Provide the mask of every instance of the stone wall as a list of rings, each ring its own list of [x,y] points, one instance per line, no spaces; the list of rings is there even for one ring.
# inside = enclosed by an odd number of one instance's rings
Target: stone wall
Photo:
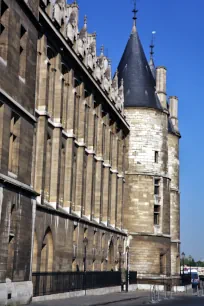
[[[14,1],[0,0],[1,14],[1,24],[3,25],[0,40],[0,155],[0,254],[0,305],[17,305],[28,303],[31,299],[32,294],[31,271],[32,244],[35,213],[35,193],[31,185],[32,152],[33,148],[33,139],[35,120],[34,114],[35,106],[35,83],[37,44],[38,33],[30,18],[22,7],[20,6],[18,1]],[[38,6],[36,1],[35,12]]]
[[[130,134],[127,154],[128,158],[128,163],[126,175],[125,200],[124,213],[124,226],[132,237],[130,244],[131,256],[132,256],[131,265],[131,269],[138,271],[139,275],[143,275],[148,274],[147,277],[164,274],[169,275],[171,264],[170,259],[171,255],[170,236],[170,179],[168,175],[167,118],[166,112],[144,108],[126,108],[125,113],[127,120],[130,125]],[[159,219],[155,220],[155,213],[156,209],[159,213]],[[155,190],[155,184],[156,180],[159,184],[158,191]]]
[[[179,178],[179,135],[169,134],[168,137],[168,141],[169,163],[169,172],[171,179],[171,196],[170,194],[171,202],[171,230],[172,248],[171,246],[172,252],[172,275],[179,275],[180,271],[179,255],[180,253],[180,201]]]

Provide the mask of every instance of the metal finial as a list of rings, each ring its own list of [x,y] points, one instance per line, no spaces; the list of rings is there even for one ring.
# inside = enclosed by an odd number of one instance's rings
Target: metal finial
[[[84,18],[84,24],[87,25],[87,15],[85,15]]]
[[[104,45],[102,45],[100,49],[101,53],[101,55],[104,55]]]
[[[137,18],[137,14],[138,10],[136,8],[136,0],[134,0],[134,8],[132,12],[133,12],[134,16],[133,15],[133,20],[135,20],[136,22]]]
[[[155,41],[155,37],[156,31],[153,31],[152,33],[152,37],[150,47],[150,58],[152,59],[154,54],[154,50],[155,44],[154,46]]]
[[[133,16],[133,24],[132,33],[135,33],[137,31],[136,28],[137,13],[138,11],[136,8],[136,0],[132,0],[134,1],[134,6],[133,11],[132,11],[134,15]]]

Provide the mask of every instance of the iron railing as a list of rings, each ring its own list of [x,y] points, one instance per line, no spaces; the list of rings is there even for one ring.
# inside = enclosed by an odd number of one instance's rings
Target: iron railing
[[[81,272],[47,272],[33,273],[32,277],[33,285],[33,296],[39,296],[55,294],[67,292],[91,289],[103,288],[105,287],[120,286],[121,282],[121,272],[115,272],[109,271],[107,272],[85,272],[87,273]]]
[[[137,284],[137,272],[131,271],[129,273],[129,283],[130,285]]]

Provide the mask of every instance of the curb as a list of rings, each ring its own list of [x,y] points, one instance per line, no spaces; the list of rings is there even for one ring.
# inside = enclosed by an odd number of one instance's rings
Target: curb
[[[129,298],[120,300],[109,301],[104,303],[94,304],[90,304],[85,306],[103,306],[108,305],[119,302],[119,303],[122,302],[126,302],[133,301],[145,298],[145,299],[149,299],[146,297],[137,297],[133,298]],[[147,304],[150,302],[141,301],[142,304]]]

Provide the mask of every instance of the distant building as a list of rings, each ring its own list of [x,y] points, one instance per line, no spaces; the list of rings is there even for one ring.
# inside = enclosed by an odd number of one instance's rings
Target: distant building
[[[110,61],[105,55],[103,46],[99,56],[96,51],[96,33],[88,33],[87,17],[82,28],[78,29],[79,9],[76,1],[70,4],[65,1],[0,0],[0,178],[0,293],[0,304],[11,305],[28,303],[31,299],[33,290],[32,273],[75,271],[83,271],[84,245],[84,238],[88,238],[87,257],[87,271],[117,270],[122,266],[126,266],[127,246],[129,247],[130,263],[130,270],[138,271],[138,276],[148,278],[178,276],[180,269],[179,151],[178,102],[177,97],[170,97],[168,104],[166,90],[166,69],[162,67],[155,68],[153,58],[148,64],[139,38],[135,21],[130,38],[113,79]]]

